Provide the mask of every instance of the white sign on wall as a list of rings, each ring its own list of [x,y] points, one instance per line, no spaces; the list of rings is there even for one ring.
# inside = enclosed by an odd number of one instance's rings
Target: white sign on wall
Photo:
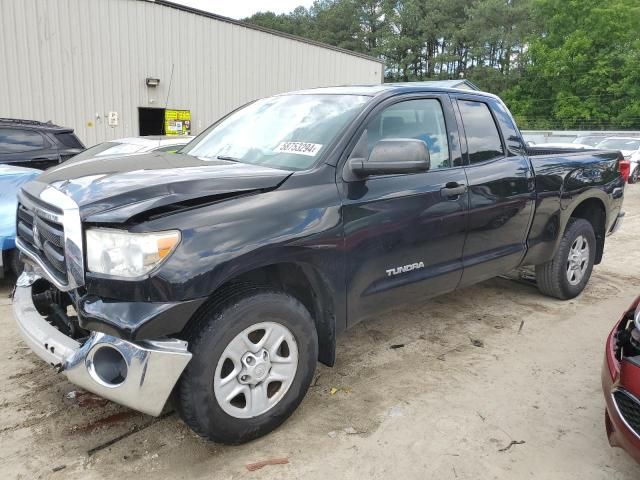
[[[118,124],[118,112],[112,111],[111,110],[108,114],[108,125],[112,127],[116,127]]]

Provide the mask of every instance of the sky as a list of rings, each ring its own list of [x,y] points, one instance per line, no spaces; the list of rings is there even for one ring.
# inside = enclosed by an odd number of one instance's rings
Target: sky
[[[220,15],[237,19],[241,19],[250,16],[259,11],[272,11],[278,14],[283,13],[288,13],[300,5],[307,7],[312,6],[313,0],[169,0],[175,3],[181,4]]]

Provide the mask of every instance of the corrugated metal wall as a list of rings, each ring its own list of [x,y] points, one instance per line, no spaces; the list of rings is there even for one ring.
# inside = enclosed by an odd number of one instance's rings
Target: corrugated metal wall
[[[321,86],[381,82],[383,65],[375,61],[142,0],[0,0],[0,117],[14,117],[53,122],[74,128],[84,143],[90,145],[106,140],[138,134],[138,107],[165,107],[172,67],[174,71],[167,107],[192,111],[192,133],[198,133],[223,114],[253,99],[291,90]],[[106,115],[111,111],[119,112],[118,127],[108,127]],[[146,86],[145,77],[160,78],[160,86],[152,89]]]

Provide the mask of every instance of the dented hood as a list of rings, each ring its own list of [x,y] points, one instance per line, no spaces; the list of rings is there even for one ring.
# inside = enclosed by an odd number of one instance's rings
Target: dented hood
[[[150,154],[113,158],[98,158],[76,161],[71,160],[46,171],[36,179],[23,187],[28,193],[37,197],[44,188],[51,186],[70,196],[79,206],[83,220],[106,222],[123,222],[138,214],[185,202],[196,203],[200,198],[204,202],[250,192],[277,188],[292,172],[266,167],[220,160],[206,160],[183,154],[158,152]]]

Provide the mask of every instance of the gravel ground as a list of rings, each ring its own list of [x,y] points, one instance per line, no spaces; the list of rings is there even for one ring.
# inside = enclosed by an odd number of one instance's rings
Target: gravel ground
[[[623,451],[609,448],[605,435],[600,375],[605,337],[616,320],[640,292],[640,250],[635,246],[640,230],[640,187],[629,186],[625,203],[627,216],[622,230],[608,239],[603,263],[595,269],[589,286],[580,297],[566,303],[541,296],[534,287],[499,278],[432,300],[419,308],[403,309],[353,328],[339,340],[337,365],[331,369],[319,365],[315,383],[300,408],[284,426],[265,438],[239,447],[220,446],[197,438],[171,411],[157,420],[81,392],[31,354],[19,337],[11,315],[8,280],[0,285],[0,349],[3,357],[0,363],[0,469],[3,478],[127,478],[137,474],[152,478],[261,478],[324,478],[549,479],[639,479],[640,469]],[[285,459],[289,462],[249,472],[247,464],[272,459]]]

